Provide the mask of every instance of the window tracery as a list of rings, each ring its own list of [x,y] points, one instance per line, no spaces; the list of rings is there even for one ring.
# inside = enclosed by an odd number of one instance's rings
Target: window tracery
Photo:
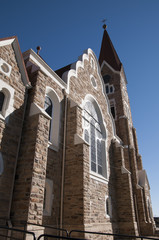
[[[88,143],[90,144],[90,166],[91,171],[103,176],[106,177],[106,170],[105,145],[105,141],[101,128],[101,120],[100,120],[97,112],[93,103],[89,101],[88,101],[85,103],[83,116],[84,122],[84,140]]]

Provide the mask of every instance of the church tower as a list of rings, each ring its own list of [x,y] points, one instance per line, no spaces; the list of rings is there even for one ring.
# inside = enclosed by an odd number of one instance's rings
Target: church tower
[[[122,151],[116,151],[117,148],[114,148],[114,158],[116,169],[116,186],[118,216],[119,228],[121,232],[126,234],[131,229],[132,234],[134,228],[134,234],[138,234],[142,235],[149,234],[154,232],[154,223],[150,195],[150,189],[146,172],[143,168],[142,164],[142,160],[138,150],[138,146],[135,127],[134,129],[133,125],[130,106],[127,90],[127,80],[125,75],[123,66],[112,43],[110,38],[106,29],[107,25],[103,25],[104,31],[100,53],[99,62],[101,69],[101,74],[104,81],[106,94],[109,100],[111,112],[114,119],[117,134],[122,141],[122,149],[118,148]],[[118,178],[118,168],[121,167],[122,174],[128,175],[127,180],[125,177],[125,184],[123,178]],[[119,163],[118,158],[124,161],[124,169]],[[124,187],[121,187],[122,183]]]

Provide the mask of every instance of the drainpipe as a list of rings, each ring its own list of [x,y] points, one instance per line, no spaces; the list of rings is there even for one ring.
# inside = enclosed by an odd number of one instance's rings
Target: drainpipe
[[[13,177],[11,191],[11,195],[9,205],[8,212],[7,216],[8,214],[8,223],[9,227],[11,225],[10,216],[12,202],[13,198],[13,194],[15,179],[16,171],[17,167],[17,163],[19,154],[20,146],[22,136],[22,132],[24,121],[25,114],[26,110],[27,101],[28,97],[28,88],[31,88],[31,86],[28,87],[28,85],[26,88],[24,102],[24,109],[22,119],[22,121],[20,135],[18,143],[17,152],[16,157],[14,170],[13,175]]]
[[[63,142],[63,151],[62,164],[62,168],[61,185],[61,197],[60,214],[60,228],[64,227],[63,226],[63,207],[64,191],[64,182],[65,166],[65,161],[66,145],[66,131],[67,125],[66,127],[67,121],[67,105],[68,99],[67,94],[64,88],[63,92],[64,96],[64,130],[63,135],[64,133]]]

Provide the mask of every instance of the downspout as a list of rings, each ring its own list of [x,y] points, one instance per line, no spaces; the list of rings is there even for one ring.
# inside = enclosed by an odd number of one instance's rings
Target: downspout
[[[63,92],[64,96],[64,130],[63,135],[64,133],[63,142],[63,151],[62,164],[62,168],[61,185],[61,197],[60,214],[60,228],[64,227],[63,226],[63,207],[64,191],[64,183],[65,167],[65,161],[66,145],[66,133],[67,125],[66,127],[67,123],[67,105],[68,99],[67,94],[64,88]]]
[[[23,126],[24,120],[26,109],[27,102],[28,96],[28,88],[31,88],[31,86],[28,87],[28,85],[26,88],[24,102],[24,109],[22,119],[22,121],[20,135],[18,143],[17,152],[16,157],[14,170],[13,175],[13,177],[11,191],[11,195],[9,205],[8,212],[7,216],[8,214],[8,225],[11,226],[10,215],[12,202],[13,198],[13,194],[15,179],[16,171],[17,167],[17,163],[20,149],[20,146],[22,135]]]

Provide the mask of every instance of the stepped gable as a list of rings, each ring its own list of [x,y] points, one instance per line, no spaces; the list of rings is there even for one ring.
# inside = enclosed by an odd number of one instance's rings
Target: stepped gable
[[[100,53],[99,60],[100,67],[102,65],[103,61],[106,61],[114,70],[119,71],[121,70],[122,63],[121,63],[119,58],[115,50],[111,40],[105,28],[104,30],[102,42]]]

